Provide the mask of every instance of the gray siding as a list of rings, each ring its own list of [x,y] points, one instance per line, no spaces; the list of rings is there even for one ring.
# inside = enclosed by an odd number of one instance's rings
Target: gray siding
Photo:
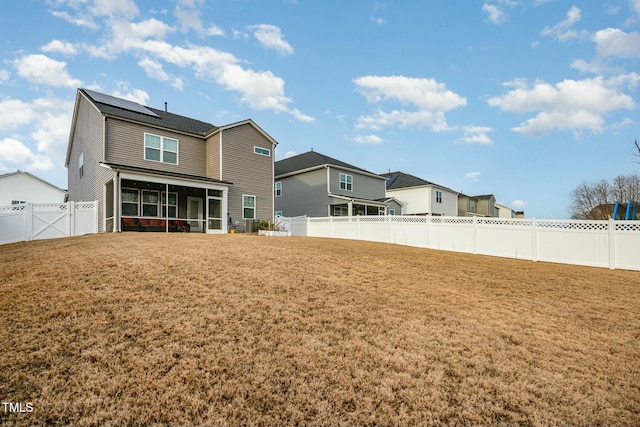
[[[228,206],[229,214],[233,221],[239,223],[238,230],[244,231],[244,221],[242,217],[242,195],[251,195],[256,196],[256,219],[263,219],[272,220],[274,212],[273,194],[274,182],[273,170],[274,148],[270,141],[259,132],[251,124],[244,124],[220,131],[222,142],[222,179],[232,183],[229,189]],[[265,156],[254,153],[254,146],[270,149],[270,156]]]
[[[99,163],[103,161],[103,121],[101,113],[84,97],[80,95],[79,100],[75,130],[72,136],[71,147],[68,168],[68,192],[70,201],[98,201],[98,232],[104,231],[104,184],[112,179],[112,171],[101,167]],[[84,159],[84,174],[82,178],[79,177],[79,157],[82,152]]]
[[[107,140],[106,161],[113,163],[156,170],[202,176],[206,175],[206,142],[201,138],[194,137],[112,118],[107,118]],[[178,165],[152,161],[144,159],[144,132],[165,137],[173,138],[178,140]]]
[[[358,172],[342,170],[336,167],[330,167],[330,190],[332,194],[340,195],[349,197],[373,200],[385,197],[386,187],[386,180],[382,178],[379,179],[357,173]],[[351,191],[340,189],[339,173],[343,173],[353,176],[353,190]]]
[[[315,217],[326,217],[328,214],[328,206],[332,199],[327,195],[326,172],[326,168],[316,170],[284,178],[276,181],[282,182],[282,197],[275,197],[275,211],[282,211],[283,216],[287,217],[300,216],[305,215]]]

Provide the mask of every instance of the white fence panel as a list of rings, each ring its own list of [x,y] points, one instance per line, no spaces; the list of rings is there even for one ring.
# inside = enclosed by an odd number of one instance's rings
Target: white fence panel
[[[612,251],[614,268],[631,269],[635,269],[640,270],[640,221],[615,221],[612,232],[614,245]]]
[[[373,216],[369,217],[343,217],[309,218],[292,223],[292,235],[354,239],[393,243],[427,248],[530,260],[591,266],[640,270],[640,221],[531,220],[486,218],[389,216]]]
[[[476,218],[477,225],[476,236],[476,253],[481,254],[519,259],[533,260],[533,244],[532,221],[519,220],[515,219],[500,219]]]
[[[38,204],[28,203],[3,207],[0,207],[0,244],[24,241],[65,237],[98,232],[98,221],[97,202],[69,202],[59,204]]]
[[[429,223],[429,247],[433,249],[463,252],[474,253],[474,223],[473,218],[443,217],[431,217]]]
[[[27,232],[27,226],[26,222],[27,214],[27,204],[19,204],[21,205],[16,205],[0,207],[0,244],[17,242],[26,240]]]
[[[607,221],[564,221],[558,220],[556,221],[537,221],[536,227],[537,253],[537,260],[543,261],[602,267],[609,267],[609,226]]]

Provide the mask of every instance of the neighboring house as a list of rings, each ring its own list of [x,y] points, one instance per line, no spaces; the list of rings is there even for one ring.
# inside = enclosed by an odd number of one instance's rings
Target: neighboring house
[[[75,201],[98,200],[99,231],[113,232],[128,230],[177,231],[224,233],[232,227],[243,232],[259,219],[273,220],[273,182],[274,148],[278,143],[250,119],[219,127],[205,122],[171,113],[163,110],[146,107],[136,103],[85,89],[79,89],[77,93],[65,165],[68,169],[69,199]]]
[[[458,194],[458,216],[471,216],[494,217],[498,217],[498,209],[496,209],[496,198],[492,195],[469,196],[461,193]]]
[[[18,171],[0,175],[0,206],[29,202],[34,203],[65,203],[67,194],[66,191],[42,179],[27,172]]]
[[[516,211],[504,205],[497,203],[496,202],[495,207],[497,211],[497,217],[502,218],[515,218],[516,216]]]
[[[385,184],[386,178],[363,169],[313,151],[311,151],[275,162],[275,206],[276,214],[288,217],[307,215],[313,217],[371,215],[386,215],[389,203],[385,193]]]
[[[409,174],[397,171],[381,174],[388,179],[386,185],[386,192],[387,196],[395,198],[403,204],[402,214],[406,215],[456,216],[458,203],[457,198],[458,192]]]

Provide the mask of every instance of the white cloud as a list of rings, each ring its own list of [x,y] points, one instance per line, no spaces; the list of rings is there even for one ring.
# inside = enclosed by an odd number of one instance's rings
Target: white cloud
[[[479,175],[480,177],[481,172],[477,171],[473,171],[475,172],[470,172],[465,174],[463,178],[464,181],[469,182],[477,182],[478,180]]]
[[[66,69],[66,62],[58,61],[52,59],[44,55],[38,54],[27,55],[17,59],[13,63],[19,76],[34,83],[44,84],[56,87],[67,87],[76,88],[82,86],[82,80],[71,78]]]
[[[528,204],[528,203],[522,200],[515,200],[511,202],[511,206],[516,209],[521,209]]]
[[[60,40],[54,39],[47,44],[41,47],[41,51],[49,53],[59,53],[67,55],[76,55],[78,52],[76,46],[71,43],[65,42]]]
[[[51,11],[51,14],[54,16],[64,20],[74,25],[84,27],[95,30],[99,28],[96,22],[90,17],[80,15],[76,17],[72,16],[67,12]]]
[[[362,135],[358,134],[353,138],[354,142],[355,142],[359,144],[379,144],[383,142],[382,138],[376,135],[372,134],[366,135]]]
[[[107,27],[104,32],[108,37],[99,45],[82,44],[83,50],[96,57],[114,59],[123,54],[131,54],[140,58],[139,65],[150,77],[167,82],[181,90],[184,84],[183,80],[165,71],[166,63],[192,70],[197,79],[212,80],[226,90],[239,93],[241,101],[254,109],[288,113],[297,120],[305,122],[313,122],[313,118],[290,106],[292,101],[284,92],[285,81],[270,71],[256,71],[246,67],[245,62],[229,53],[205,46],[201,46],[188,43],[184,45],[172,45],[164,40],[174,29],[160,20],[153,18],[137,22],[130,21],[139,13],[132,0],[116,0],[111,5],[112,0],[79,0],[71,3],[57,2],[72,9],[74,13],[91,17],[106,16],[104,22]],[[282,53],[292,53],[293,49],[284,39],[278,27],[270,25],[253,26],[254,34],[263,46],[277,50]],[[52,72],[43,79],[50,84],[81,86],[81,82],[69,78],[64,67],[65,63],[53,62],[59,66],[59,72]],[[199,17],[197,11],[190,14],[189,11],[203,3],[192,0],[179,2],[181,6],[177,9],[180,21],[180,11],[184,9],[182,17],[182,25],[199,30],[203,29],[201,23],[196,22],[189,25],[186,21],[190,17]],[[24,77],[34,78],[34,71],[23,71]],[[206,30],[214,34],[220,33],[215,26],[211,26]],[[98,10],[99,5],[105,8]]]
[[[596,49],[599,55],[606,57],[612,56],[626,58],[640,58],[640,33],[636,32],[627,33],[619,29],[612,28],[608,28],[603,30],[597,31],[593,37],[593,40],[596,44]]]
[[[356,128],[368,128],[376,130],[390,126],[426,126],[435,131],[448,130],[445,113],[457,107],[466,105],[467,99],[447,89],[446,85],[429,78],[414,78],[402,76],[365,76],[353,79],[358,91],[371,103],[393,102],[414,107],[415,110],[395,109],[389,112],[379,110],[373,115],[360,116],[356,124]]]
[[[523,86],[523,82],[519,81],[515,84],[516,88],[502,96],[490,98],[487,103],[504,111],[516,113],[538,113],[535,117],[527,120],[511,130],[522,133],[528,136],[537,136],[553,130],[590,130],[597,133],[602,130],[605,122],[604,115],[617,110],[634,108],[635,104],[634,99],[619,90],[620,81],[599,78],[576,80],[568,79],[554,85],[541,81],[536,82],[533,86]],[[504,86],[513,86],[511,81]]]
[[[11,138],[0,139],[0,170],[21,169],[32,170],[30,171],[51,169],[54,165],[50,158],[42,155],[36,154],[19,140]]]
[[[179,90],[183,90],[184,84],[181,78],[177,77],[165,72],[161,64],[148,58],[144,58],[137,63],[145,72],[149,77],[160,81],[166,82],[170,82],[171,86]]]
[[[585,38],[589,33],[585,31],[579,31],[571,29],[573,25],[581,20],[581,11],[577,6],[572,6],[567,13],[565,20],[551,27],[545,27],[540,34],[544,36],[552,37],[557,40],[563,42],[580,37]]]
[[[204,30],[204,33],[209,36],[224,36],[225,34],[224,30],[218,26],[212,23],[209,27]]]
[[[32,122],[37,116],[37,112],[32,105],[23,101],[14,99],[5,99],[0,101],[0,131],[4,131],[16,129],[24,125]]]
[[[386,23],[386,22],[385,18],[380,17],[376,17],[370,16],[370,20],[378,25],[382,25]]]
[[[8,82],[10,78],[10,73],[8,70],[4,69],[0,69],[0,84],[3,84]]]
[[[493,23],[498,25],[505,21],[507,16],[505,12],[496,5],[486,3],[482,5],[482,9],[487,15],[487,19]]]
[[[251,26],[248,29],[253,31],[253,35],[264,48],[274,50],[283,55],[288,55],[293,54],[294,51],[291,45],[285,41],[280,28],[274,25],[266,24],[261,24],[257,25]]]
[[[477,126],[465,126],[461,128],[463,129],[464,136],[458,139],[457,138],[457,142],[469,143],[486,144],[486,145],[494,143],[488,135],[493,129],[489,127]]]
[[[286,152],[285,151],[283,158],[287,158],[295,156],[298,153],[294,152],[296,151],[290,150]]]

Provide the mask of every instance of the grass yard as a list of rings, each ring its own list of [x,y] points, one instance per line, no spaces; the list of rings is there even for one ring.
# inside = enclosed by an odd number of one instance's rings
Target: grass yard
[[[0,246],[0,401],[31,404],[32,411],[12,412],[0,405],[0,425],[372,425],[640,425],[640,272],[622,271],[486,257],[365,242],[307,238],[272,238],[244,235],[218,236],[152,233],[120,233],[13,244]]]

